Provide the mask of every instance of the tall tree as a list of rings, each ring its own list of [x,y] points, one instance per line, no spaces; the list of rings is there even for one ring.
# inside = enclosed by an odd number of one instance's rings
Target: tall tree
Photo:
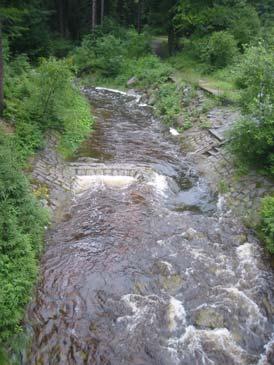
[[[97,11],[97,2],[96,0],[92,0],[92,31],[94,32],[96,25],[96,21],[97,15],[96,17],[97,13],[96,15]]]
[[[105,5],[105,1],[103,0],[101,0],[101,25],[103,25],[104,19]]]
[[[57,9],[58,17],[59,29],[60,35],[64,37],[65,35],[64,17],[64,4],[63,0],[57,0]]]
[[[4,66],[3,53],[3,49],[2,30],[2,21],[0,17],[0,115],[2,115],[4,107]]]
[[[3,39],[3,25],[5,22],[5,25],[9,32],[17,33],[20,28],[13,24],[21,19],[20,18],[21,11],[18,9],[3,5],[5,6],[0,7],[0,115],[2,115],[4,108],[4,62]]]
[[[138,0],[138,8],[137,23],[137,27],[138,33],[141,33],[142,27],[142,0]]]

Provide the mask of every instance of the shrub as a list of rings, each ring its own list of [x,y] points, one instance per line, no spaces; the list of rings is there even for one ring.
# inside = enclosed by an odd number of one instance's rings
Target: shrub
[[[43,60],[37,69],[28,69],[10,79],[10,91],[7,97],[7,107],[5,112],[5,116],[13,121],[16,127],[17,146],[21,147],[23,160],[29,154],[34,151],[42,144],[44,132],[49,129],[56,130],[63,134],[63,142],[66,146],[66,151],[70,147],[72,152],[89,131],[92,121],[90,114],[90,109],[88,104],[73,84],[73,75],[67,62],[51,58],[48,60]]]
[[[78,75],[80,75],[84,73],[95,71],[95,55],[94,38],[89,35],[84,37],[80,47],[75,48],[72,55],[72,61]]]
[[[270,253],[274,254],[274,197],[268,196],[269,197],[265,197],[262,201],[261,212],[261,231],[263,232],[266,245],[267,248]]]
[[[243,111],[248,115],[232,129],[230,147],[242,163],[262,168],[266,172],[274,176],[274,112],[273,108],[274,98],[274,53],[266,49],[261,45],[256,47],[252,47],[247,50],[237,71],[237,80],[238,86],[242,88],[241,97],[241,103]]]
[[[229,29],[232,34],[236,40],[238,45],[242,48],[243,46],[251,43],[255,39],[259,36],[260,32],[260,19],[254,7],[247,5],[243,6],[239,5],[234,9],[233,14],[229,23]]]
[[[125,71],[122,72],[127,72],[131,76],[136,76],[139,82],[138,85],[141,87],[146,88],[151,87],[156,84],[160,84],[166,81],[171,73],[172,69],[169,65],[162,63],[159,58],[153,55],[148,55],[137,60],[133,60],[128,63],[125,67]]]
[[[126,48],[121,39],[117,38],[112,35],[107,35],[96,41],[95,48],[95,55],[94,66],[101,71],[104,76],[108,76],[113,77],[117,76],[121,70],[122,66],[122,60],[126,53]]]
[[[174,124],[180,112],[180,95],[177,89],[176,85],[170,83],[166,83],[161,85],[156,93],[156,101],[155,106],[159,115],[163,117],[164,122],[170,125]]]
[[[237,48],[237,44],[233,36],[229,32],[223,31],[218,32],[214,32],[210,37],[206,47],[203,51],[202,58],[210,65],[215,68],[222,68],[227,66],[232,63],[236,56],[238,51]]]
[[[143,57],[151,53],[150,38],[148,34],[144,33],[139,34],[133,29],[126,31],[125,45],[126,51],[126,57],[129,58],[137,58]]]
[[[273,50],[267,48],[261,43],[256,46],[252,46],[246,49],[244,56],[242,57],[236,73],[236,80],[237,86],[243,90],[242,92],[241,103],[245,112],[251,113],[257,115],[258,111],[268,112],[269,108],[264,104],[274,103],[274,54]]]
[[[18,169],[19,166],[14,146],[12,139],[0,133],[0,241],[0,344],[6,341],[11,336],[20,329],[19,325],[24,313],[24,307],[29,302],[32,287],[37,275],[37,261],[38,255],[41,249],[44,227],[47,222],[47,217],[40,205],[36,202],[31,193],[28,181]]]
[[[76,49],[72,56],[74,64],[79,74],[91,72],[98,73],[104,77],[114,78],[119,75],[127,64],[129,60],[138,59],[145,56],[150,50],[149,37],[145,34],[139,34],[133,29],[120,31],[124,28],[114,26],[113,32],[110,32],[108,21],[102,28],[97,29],[96,34],[92,34],[85,37],[80,47],[76,48]]]
[[[229,148],[237,157],[241,165],[250,167],[254,166],[260,169],[262,172],[274,175],[274,124],[273,120],[266,120],[262,122],[246,117],[233,127],[230,133],[231,140],[230,138]]]

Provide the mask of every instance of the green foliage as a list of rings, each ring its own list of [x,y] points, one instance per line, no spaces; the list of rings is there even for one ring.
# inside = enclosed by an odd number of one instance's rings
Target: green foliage
[[[169,83],[165,83],[160,86],[156,93],[156,101],[155,106],[157,110],[158,115],[162,116],[165,123],[169,125],[173,125],[180,112],[180,94],[175,84]]]
[[[271,107],[269,104],[273,104],[274,100],[274,78],[273,74],[274,70],[274,51],[266,48],[263,44],[258,44],[260,45],[250,47],[247,49],[237,69],[236,80],[237,85],[243,90],[242,93],[241,102],[244,108],[245,112],[251,113],[256,115],[258,111],[264,115],[269,114]]]
[[[107,22],[106,31],[104,27],[97,29],[96,36],[90,35],[85,37],[80,47],[76,48],[72,56],[72,60],[78,74],[92,73],[96,83],[102,85],[106,85],[110,84],[121,87],[126,87],[127,81],[134,76],[137,80],[133,87],[146,88],[153,87],[153,85],[165,82],[173,69],[167,64],[162,63],[156,56],[150,54],[149,37],[145,34],[139,34],[133,29],[121,31],[124,29],[115,25],[114,26],[113,34],[110,34],[110,26],[113,26]]]
[[[263,233],[266,245],[267,248],[270,253],[274,254],[274,197],[268,196],[262,200],[261,211],[261,226],[260,228],[262,233]]]
[[[0,135],[0,246],[0,279],[1,283],[0,292],[0,344],[9,339],[9,337],[20,330],[19,324],[24,314],[24,307],[29,302],[32,287],[37,275],[37,261],[38,255],[41,249],[44,227],[47,222],[47,216],[40,206],[33,197],[30,191],[29,183],[22,173],[18,171],[19,165],[12,137],[8,137],[1,132]]]
[[[44,132],[49,129],[56,130],[62,134],[62,150],[73,152],[79,143],[83,140],[90,130],[91,120],[89,105],[80,94],[78,89],[73,84],[73,77],[70,67],[66,61],[51,58],[48,60],[43,60],[38,68],[32,69],[27,62],[25,58],[21,56],[20,59],[16,59],[10,66],[10,77],[7,81],[6,103],[7,105],[5,112],[6,118],[12,120],[16,127],[16,137],[17,145],[21,152],[22,160],[42,145]]]
[[[259,17],[254,7],[248,5],[245,6],[239,6],[233,9],[233,16],[230,17],[229,26],[229,30],[234,36],[237,42],[240,47],[249,44],[254,40],[260,35],[260,30],[261,26]]]
[[[105,77],[114,77],[118,76],[127,64],[128,60],[141,58],[142,57],[149,53],[149,37],[145,34],[138,34],[134,29],[126,30],[113,24],[114,28],[112,33],[108,27],[97,30],[96,36],[92,34],[85,37],[82,42],[81,46],[77,48],[73,54],[72,58],[77,71],[80,74],[87,72],[96,72]]]
[[[87,100],[80,95],[80,94],[75,92],[74,97],[70,102],[70,104],[63,106],[62,114],[63,116],[63,122],[64,124],[60,142],[60,150],[64,156],[68,156],[72,154],[78,148],[80,144],[91,131],[91,117],[90,106]]]
[[[243,166],[254,166],[261,170],[262,172],[274,175],[274,141],[273,120],[267,120],[259,123],[253,119],[245,117],[233,127],[230,134],[231,138],[229,148],[237,157],[239,159],[239,163]]]
[[[229,188],[226,181],[224,180],[220,180],[218,183],[218,192],[221,194],[226,194],[229,190]]]
[[[166,82],[168,78],[172,71],[172,68],[168,65],[161,62],[157,57],[152,55],[148,55],[137,60],[132,60],[125,64],[123,71],[124,76],[122,77],[126,82],[128,79],[128,77],[136,76],[138,81],[137,86],[143,88],[147,88],[155,86],[162,83]]]
[[[47,18],[50,13],[46,10],[44,2],[41,0],[32,0],[26,1],[12,0],[8,1],[2,0],[0,10],[0,18],[4,24],[3,30],[6,35],[8,35],[12,52],[17,54],[22,52],[27,53],[30,57],[35,58],[39,56],[46,55],[49,53],[49,47],[50,31],[47,22]]]
[[[232,129],[231,136],[230,148],[236,155],[242,163],[255,166],[274,176],[274,112],[273,108],[274,98],[274,55],[273,51],[265,49],[262,45],[256,47],[252,47],[247,50],[237,71],[237,83],[242,89],[241,98],[241,102],[243,110],[248,116],[241,121]]]
[[[260,21],[258,13],[253,5],[247,3],[247,1],[236,1],[232,0],[224,1],[203,1],[179,0],[177,7],[177,11],[174,18],[174,22],[178,31],[179,31],[184,35],[190,35],[195,34],[201,37],[201,36],[218,31],[231,31],[240,46],[250,42],[259,33],[260,27]]]
[[[218,32],[213,32],[207,43],[204,47],[201,57],[203,60],[213,67],[218,69],[223,68],[227,66],[232,63],[235,58],[237,54],[237,45],[235,40],[233,36],[229,33],[224,31]]]

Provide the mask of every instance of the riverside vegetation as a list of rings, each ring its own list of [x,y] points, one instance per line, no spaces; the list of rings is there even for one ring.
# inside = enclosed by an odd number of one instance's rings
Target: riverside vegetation
[[[66,157],[72,154],[80,143],[90,131],[93,121],[88,103],[80,93],[76,80],[80,79],[81,84],[118,87],[122,89],[135,88],[147,91],[158,115],[169,125],[182,130],[189,128],[197,116],[188,112],[187,106],[194,95],[201,78],[211,87],[221,91],[219,98],[209,100],[209,104],[227,101],[240,105],[243,117],[231,130],[228,148],[235,157],[235,163],[242,172],[252,168],[270,177],[274,178],[274,9],[271,1],[196,1],[180,0],[175,8],[172,1],[154,2],[143,1],[139,16],[138,31],[143,28],[140,34],[134,28],[136,20],[136,1],[123,2],[122,10],[117,2],[105,2],[108,14],[103,23],[90,32],[87,3],[81,0],[77,9],[72,1],[67,9],[55,10],[53,1],[46,1],[44,5],[38,0],[26,2],[6,2],[0,9],[0,17],[3,30],[4,68],[5,72],[4,87],[5,107],[3,112],[0,135],[0,179],[1,189],[0,208],[1,212],[0,225],[0,343],[7,349],[14,341],[14,335],[21,332],[20,324],[37,275],[38,262],[42,247],[44,228],[49,222],[49,217],[31,192],[30,184],[23,171],[29,168],[29,158],[42,148],[47,133],[53,131],[59,135],[59,151]],[[274,198],[270,196],[263,198],[261,212],[261,223],[258,229],[269,251],[274,254]],[[151,41],[168,32],[170,57],[161,60],[151,52]],[[190,84],[191,91],[186,99],[182,97],[184,88]],[[179,115],[183,115],[183,123],[178,123]],[[201,127],[207,128],[206,122],[201,122]]]
[[[49,214],[41,205],[32,192],[30,182],[27,175],[22,172],[31,169],[30,159],[39,149],[43,148],[46,134],[54,131],[59,137],[59,150],[65,157],[71,154],[90,131],[93,122],[89,105],[78,89],[73,83],[74,76],[70,64],[65,60],[59,60],[55,58],[41,59],[35,68],[26,55],[19,55],[15,57],[9,52],[6,42],[5,53],[5,107],[0,126],[0,212],[0,314],[0,347],[14,350],[22,345],[23,341],[21,323],[26,307],[31,297],[33,286],[37,279],[39,257],[42,251],[45,226],[49,224],[50,220]],[[7,359],[2,349],[0,355],[0,363],[7,364]]]

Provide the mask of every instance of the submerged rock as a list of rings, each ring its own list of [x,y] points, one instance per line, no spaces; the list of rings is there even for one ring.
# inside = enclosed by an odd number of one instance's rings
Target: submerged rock
[[[187,231],[182,234],[182,237],[188,240],[193,240],[197,238],[199,238],[199,234],[195,229],[191,228],[190,227]]]
[[[209,307],[205,307],[197,311],[195,317],[195,324],[200,327],[210,328],[212,329],[219,328],[223,328],[224,326],[224,320],[223,316],[214,309]]]

